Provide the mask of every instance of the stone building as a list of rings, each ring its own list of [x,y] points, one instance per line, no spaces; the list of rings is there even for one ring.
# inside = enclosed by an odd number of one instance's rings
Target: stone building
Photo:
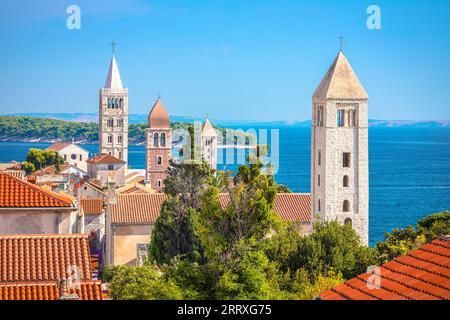
[[[172,131],[170,127],[170,122],[169,115],[162,103],[160,98],[158,98],[148,116],[148,123],[149,127],[146,130],[146,171],[145,182],[146,186],[159,192],[163,187],[163,182],[166,176],[166,171],[169,165],[169,160],[171,159],[172,139]]]
[[[210,121],[207,118],[202,129],[200,140],[201,138],[200,144],[202,152],[202,156],[204,160],[209,166],[212,170],[217,170],[217,148],[218,140],[217,134]]]
[[[73,143],[57,142],[45,149],[57,152],[64,160],[66,162],[73,166],[77,167],[85,172],[87,171],[87,166],[86,161],[89,156],[89,152],[83,148]]]
[[[368,96],[341,50],[325,75],[315,92],[312,99],[312,112],[313,116],[312,133],[311,177],[312,209],[313,218],[320,221],[331,220],[337,220],[343,223],[350,223],[360,237],[363,243],[368,244],[368,215],[369,211],[368,202],[369,193],[368,162]]]
[[[128,163],[128,89],[123,87],[119,71],[114,54],[113,54],[104,88],[100,89],[99,96],[99,154],[110,154]]]
[[[106,188],[108,185],[108,183],[114,183],[116,187],[122,187],[125,183],[125,172],[126,162],[109,154],[101,154],[87,160],[88,168],[88,174],[91,179],[95,179],[99,184],[100,188]]]

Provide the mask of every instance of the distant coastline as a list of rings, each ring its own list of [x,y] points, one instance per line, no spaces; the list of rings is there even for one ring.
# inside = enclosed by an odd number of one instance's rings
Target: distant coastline
[[[369,127],[384,127],[388,128],[395,127],[439,128],[450,128],[450,120],[393,120],[369,119]],[[261,126],[267,127],[284,126],[309,127],[311,126],[311,120],[270,121],[234,120],[210,119],[215,125],[223,127],[230,126],[234,127],[243,126],[247,127],[252,126],[256,127]],[[98,113],[14,113],[12,114],[5,114],[0,116],[21,116],[39,118],[43,118],[66,121],[87,123],[94,122],[94,123],[98,122]],[[171,116],[171,122],[192,123],[196,121],[204,121],[204,118],[185,116]],[[143,124],[147,122],[148,115],[144,114],[129,114],[129,124]]]

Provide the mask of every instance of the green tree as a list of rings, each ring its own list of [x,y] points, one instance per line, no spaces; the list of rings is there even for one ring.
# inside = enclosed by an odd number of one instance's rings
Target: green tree
[[[34,167],[33,171],[37,169],[41,169],[48,166],[54,165],[58,166],[65,161],[57,154],[59,153],[49,150],[43,150],[35,148],[31,148],[28,152],[26,156],[26,162],[31,163]],[[27,169],[29,170],[33,168],[28,165]]]
[[[164,192],[167,196],[167,200],[163,203],[160,215],[155,224],[152,234],[152,238],[150,248],[150,258],[159,264],[165,263],[169,263],[171,259],[177,256],[194,261],[200,259],[202,255],[202,250],[195,235],[194,228],[196,216],[195,212],[199,209],[201,196],[212,176],[210,169],[206,164],[192,161],[185,162],[179,164],[171,162],[167,173],[167,177],[164,182]]]
[[[431,214],[417,222],[416,227],[408,226],[402,229],[395,229],[390,233],[386,232],[384,241],[379,241],[376,246],[379,260],[382,263],[389,261],[406,254],[410,251],[417,248],[426,243],[445,235],[450,234],[450,211],[443,211],[445,212]]]
[[[184,298],[182,292],[178,286],[171,280],[165,278],[163,273],[159,269],[152,265],[146,265],[137,267],[125,265],[119,267],[112,272],[112,277],[110,285],[111,293],[111,298],[115,300],[176,300]]]
[[[28,174],[29,174],[35,171],[36,169],[36,168],[34,164],[30,162],[25,162],[21,164],[21,166],[22,170],[23,170]]]

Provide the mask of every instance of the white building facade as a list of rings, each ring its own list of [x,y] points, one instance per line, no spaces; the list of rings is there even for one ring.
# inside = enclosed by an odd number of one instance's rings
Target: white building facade
[[[312,127],[311,168],[312,216],[315,221],[323,221],[336,220],[342,223],[350,223],[364,244],[368,244],[369,202],[368,145],[368,96],[341,50],[313,95],[312,107],[313,121]]]

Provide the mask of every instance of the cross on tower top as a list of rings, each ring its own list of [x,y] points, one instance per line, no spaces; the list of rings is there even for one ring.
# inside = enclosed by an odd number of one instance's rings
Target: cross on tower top
[[[112,52],[114,55],[115,51],[115,48],[117,44],[114,40],[113,40],[111,44],[112,48]]]
[[[343,51],[344,43],[344,37],[342,34],[338,37],[340,41],[340,51]]]

